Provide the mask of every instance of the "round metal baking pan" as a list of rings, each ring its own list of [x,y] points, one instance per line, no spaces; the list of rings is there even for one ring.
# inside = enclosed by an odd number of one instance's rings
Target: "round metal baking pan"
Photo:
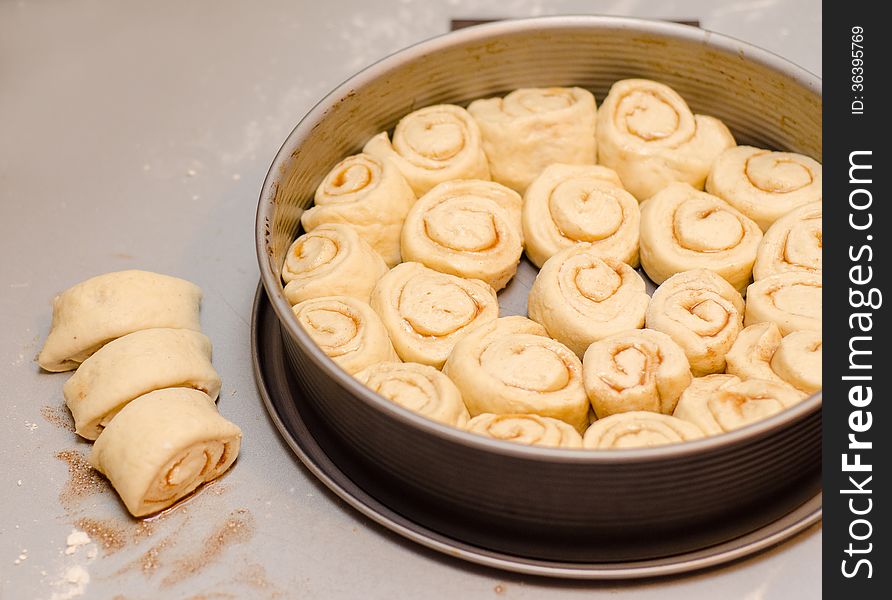
[[[567,563],[539,560],[496,552],[441,534],[426,525],[436,523],[428,507],[421,505],[403,506],[400,513],[381,501],[395,492],[381,489],[381,483],[362,477],[361,466],[340,448],[305,398],[299,381],[295,379],[286,362],[280,326],[262,287],[258,285],[252,317],[252,355],[255,377],[262,399],[275,425],[287,443],[301,461],[321,482],[352,507],[379,524],[404,537],[441,553],[486,566],[522,573],[564,578],[595,579],[641,578],[669,575],[705,568],[738,559],[775,545],[820,521],[822,503],[819,480],[803,488],[803,503],[779,518],[748,534],[705,549],[649,560],[605,563]],[[765,506],[763,512],[772,517],[785,511],[785,507]],[[356,480],[363,480],[366,487],[361,487]]]
[[[457,31],[398,52],[354,76],[322,100],[293,130],[274,161],[261,193],[255,227],[261,282],[280,326],[290,381],[300,383],[300,397],[318,418],[317,439],[331,439],[327,454],[334,463],[360,465],[349,477],[363,489],[379,489],[378,501],[400,515],[426,506],[430,519],[423,525],[443,536],[493,552],[551,562],[596,564],[651,560],[686,554],[729,542],[763,528],[815,495],[821,456],[821,397],[820,393],[773,417],[722,436],[657,448],[600,452],[529,447],[484,438],[427,420],[371,392],[336,366],[299,326],[282,291],[279,271],[287,248],[298,232],[300,214],[311,203],[315,187],[332,165],[415,108],[439,102],[461,103],[525,86],[578,85],[591,89],[601,100],[612,82],[629,76],[663,80],[686,98],[695,112],[717,116],[729,125],[739,142],[800,152],[821,160],[821,82],[816,77],[770,53],[726,37],[682,25],[609,17],[552,17],[491,24]],[[533,274],[523,264],[511,286],[500,294],[500,306],[511,309],[513,291],[528,288]]]

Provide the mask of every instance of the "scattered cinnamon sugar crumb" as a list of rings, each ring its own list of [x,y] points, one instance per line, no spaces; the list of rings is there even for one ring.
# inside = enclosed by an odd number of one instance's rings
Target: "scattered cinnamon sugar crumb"
[[[265,568],[259,564],[249,564],[239,572],[234,581],[254,588],[259,591],[266,591],[270,599],[283,597],[283,592],[269,581]]]
[[[171,572],[162,582],[162,586],[170,586],[196,574],[217,560],[224,550],[230,545],[247,542],[253,537],[254,529],[254,518],[247,509],[239,509],[232,512],[226,520],[210,535],[206,538],[201,546],[201,550],[194,554],[179,559],[175,564]]]
[[[76,450],[66,450],[55,453],[55,457],[68,465],[69,478],[59,495],[60,503],[67,509],[72,509],[84,498],[99,493],[111,492],[111,487],[107,480],[90,465],[84,454]]]
[[[89,518],[82,518],[76,521],[75,526],[87,533],[90,537],[102,547],[106,555],[113,553],[123,548],[127,544],[126,533],[120,524],[113,520],[101,520]]]
[[[58,406],[47,405],[42,407],[40,411],[43,418],[49,423],[60,429],[72,432],[76,431],[73,419],[66,406],[63,404]]]
[[[506,587],[505,586],[501,584],[497,584],[494,588],[494,592],[499,595],[503,595],[506,591]]]

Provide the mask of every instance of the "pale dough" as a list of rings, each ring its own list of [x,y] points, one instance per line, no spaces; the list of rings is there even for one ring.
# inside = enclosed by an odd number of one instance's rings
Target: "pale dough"
[[[366,302],[346,296],[329,296],[306,300],[294,306],[293,311],[298,322],[320,348],[342,368],[349,373],[353,374],[375,363],[399,360],[389,338],[388,332],[380,318]]]
[[[668,335],[649,329],[629,331],[613,335],[592,344],[585,353],[583,361],[584,383],[587,395],[598,418],[629,411],[648,411],[666,414],[671,414],[683,390],[690,384],[692,376],[689,364],[684,352]]]
[[[693,374],[697,376],[722,372],[725,366],[725,356],[732,346],[742,328],[745,308],[743,298],[728,282],[710,270],[699,269],[676,274],[664,282],[653,295],[646,314],[646,326],[667,334],[681,346],[688,358]]]
[[[141,517],[163,510],[195,490],[198,486],[223,474],[232,464],[238,455],[242,433],[238,427],[220,415],[210,397],[201,391],[185,388],[167,388],[138,397],[125,406],[100,434],[93,447],[89,459],[92,465],[107,477],[133,516]]]
[[[645,79],[628,79],[614,83],[598,112],[597,123],[598,163],[616,170],[626,189],[642,202],[672,182],[683,182],[702,190],[715,159],[724,151],[737,144],[726,126],[716,118],[693,114],[684,99],[674,90],[666,85]]]
[[[633,411],[614,414],[594,422],[587,430],[583,438],[584,448],[597,450],[643,448],[677,443],[704,438],[704,432],[694,424],[668,415],[646,411]]]
[[[200,331],[199,310],[202,290],[194,284],[178,278],[140,270],[129,270],[99,275],[73,286],[56,297],[53,302],[53,315],[51,329],[38,358],[39,366],[48,371],[65,371],[74,369],[87,358],[108,342],[132,332],[152,328],[173,328]]]
[[[356,373],[356,379],[373,391],[403,407],[435,421],[461,428],[468,422],[469,414],[458,389],[452,381],[440,371],[433,367],[416,363],[381,362]]]
[[[401,233],[401,249],[404,260],[418,262],[438,271],[466,278],[482,280],[497,290],[501,290],[515,274],[523,249],[521,218],[522,199],[516,192],[500,184],[490,181],[465,179],[441,183],[420,198],[410,210]]]
[[[330,223],[318,227],[296,239],[289,248],[282,270],[282,277],[285,282],[284,294],[293,306],[308,299],[326,296],[349,296],[368,302],[372,291],[378,280],[389,270],[381,256],[349,225]]]
[[[763,233],[754,222],[719,198],[692,188],[688,184],[676,183],[670,185],[641,205],[640,258],[642,266],[650,278],[658,285],[676,273],[696,269],[710,269],[723,277],[737,289],[742,291],[750,281],[753,266]]]
[[[793,331],[804,330],[814,331],[820,334],[822,330],[822,275],[794,271],[790,271],[760,279],[747,287],[747,296],[745,322],[747,326],[763,322],[774,322],[778,327],[781,334],[785,336]]]
[[[531,414],[501,414],[483,413],[471,419],[466,426],[467,431],[493,439],[534,446],[577,449],[582,447],[582,438],[579,432],[566,422],[557,419]]]
[[[559,252],[546,261],[536,278],[528,297],[528,313],[531,319],[542,324],[551,336],[564,344],[580,357],[592,343],[615,333],[643,327],[649,299],[643,278],[627,264],[611,258],[600,258],[596,247],[591,244],[580,243]]]
[[[769,276],[790,271],[796,271],[822,275],[823,234],[822,225],[822,202],[815,202],[801,206],[774,222],[764,235],[758,249],[752,275],[756,281]]]
[[[391,160],[403,174],[418,198],[440,183],[457,179],[491,179],[489,167],[483,148],[479,126],[465,109],[455,105],[444,104],[431,106],[414,111],[401,119],[394,130],[392,142],[386,132],[379,133],[366,143],[363,152],[381,159]]]
[[[400,234],[405,217],[416,198],[414,193],[397,167],[390,160],[381,160],[367,154],[358,154],[345,158],[329,172],[317,188],[314,198],[314,206],[304,211],[301,217],[302,227],[308,232],[323,224],[330,223],[342,223],[351,226],[379,254],[390,268],[401,262],[400,247]]]
[[[742,379],[759,379],[788,384],[804,395],[809,395],[822,389],[822,338],[820,333],[808,330],[794,331],[782,336],[776,324],[771,322],[764,322],[751,325],[742,330],[727,356],[727,372],[738,376]]]
[[[822,165],[809,157],[799,154],[787,152],[774,152],[749,146],[738,146],[724,151],[715,161],[706,183],[707,191],[723,199],[754,221],[765,231],[776,221],[791,211],[803,205],[822,200]]]
[[[155,390],[171,387],[186,387],[200,390],[216,400],[222,382],[211,363],[211,341],[195,330],[159,328],[138,331],[119,338],[107,344],[82,363],[75,373],[63,386],[63,395],[75,421],[76,432],[87,439],[94,440],[121,409],[134,398]]]
[[[513,91],[503,98],[477,99],[468,106],[468,111],[480,127],[484,148],[494,180],[523,193],[532,180],[547,166],[556,163],[592,165],[596,163],[596,104],[594,96],[586,90],[579,88],[550,87],[546,88],[524,88]]]

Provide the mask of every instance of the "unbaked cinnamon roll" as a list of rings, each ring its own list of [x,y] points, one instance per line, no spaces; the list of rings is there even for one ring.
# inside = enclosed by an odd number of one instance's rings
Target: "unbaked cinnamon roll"
[[[137,398],[126,405],[99,435],[90,454],[90,463],[107,477],[133,516],[145,516],[163,510],[189,494],[202,484],[221,476],[236,459],[240,448],[241,430],[218,413],[213,401],[203,392],[185,388],[170,388],[152,392]]]
[[[730,431],[756,422],[776,414],[800,401],[804,397],[786,384],[756,379],[742,381],[734,375],[717,374],[695,379],[682,395],[674,414],[677,418],[696,425],[708,435],[714,435]]]
[[[404,361],[421,363],[441,368],[455,344],[472,329],[497,318],[499,309],[496,294],[492,287],[479,280],[461,278],[432,270],[419,263],[401,263],[381,278],[373,290],[370,304],[383,321],[397,353]]]
[[[495,182],[480,180],[457,180],[439,184],[419,199],[409,212],[402,230],[401,245],[403,258],[407,261],[419,262],[435,270],[465,278],[480,279],[500,291],[515,274],[523,249],[521,218],[522,199],[515,191]]]
[[[547,167],[531,184],[524,195],[523,224],[526,252],[532,262],[541,268],[546,260],[561,250],[580,242],[590,242],[601,256],[625,262],[634,267],[638,265],[638,249],[640,214],[638,203],[633,196],[624,190],[616,172],[603,166],[554,164]]]
[[[547,166],[556,163],[593,165],[596,161],[595,123],[596,117],[596,105],[594,96],[586,90],[576,87],[568,88],[553,87],[549,88],[524,88],[513,91],[503,98],[478,99],[468,106],[468,111],[479,125],[483,139],[483,145],[494,180],[523,193],[532,180]]]
[[[488,163],[483,149],[479,126],[465,109],[454,105],[443,104],[422,108],[403,117],[396,126],[391,142],[386,132],[379,133],[366,143],[363,152],[381,159],[391,159],[404,176],[418,198],[440,183],[456,179],[491,179]]]
[[[579,432],[566,422],[560,420],[533,414],[501,414],[483,413],[471,419],[466,426],[467,431],[490,438],[505,441],[534,446],[565,448],[582,448],[582,438]]]
[[[652,447],[694,440],[704,437],[704,432],[694,424],[668,415],[646,411],[633,411],[615,414],[596,421],[588,428],[583,437],[583,448],[602,450]]]
[[[352,227],[344,224],[330,223],[318,227],[296,239],[289,249],[282,268],[282,277],[285,282],[284,294],[291,304],[295,305],[308,299],[326,296],[350,296],[368,302],[372,290],[378,281],[388,270],[382,257],[367,244]]]
[[[551,336],[564,344],[580,357],[593,342],[622,331],[640,328],[644,325],[646,309],[650,301],[643,278],[627,264],[611,258],[600,258],[596,247],[592,244],[580,243],[561,251],[547,260],[538,274],[528,296],[528,312],[531,319],[542,324]]]
[[[349,373],[353,374],[375,363],[399,360],[390,340],[387,330],[380,318],[367,303],[347,296],[331,296],[306,300],[294,306],[293,310],[298,322],[320,348],[342,368]]]
[[[690,384],[692,377],[690,367],[684,352],[669,336],[657,331],[645,329],[628,331],[610,336],[592,344],[585,353],[583,361],[584,383],[587,395],[598,418],[629,411],[648,411],[666,414],[671,414],[683,390]]]
[[[727,372],[738,376],[742,379],[758,379],[788,384],[805,395],[809,395],[822,389],[822,338],[819,332],[805,330],[792,332],[783,337],[775,323],[764,322],[746,327],[740,334],[726,357],[727,363]]]
[[[777,220],[800,206],[822,200],[822,165],[809,157],[789,152],[774,152],[749,146],[738,146],[725,151],[716,159],[706,183],[706,188],[710,193],[720,197],[757,223],[762,230],[766,231]]]
[[[681,346],[689,361],[692,372],[696,376],[722,372],[725,366],[725,356],[732,346],[743,326],[744,302],[740,294],[726,281],[713,272],[705,269],[698,269],[677,274],[666,280],[653,295],[646,314],[646,327],[665,333]]]
[[[138,331],[119,338],[107,344],[82,363],[75,373],[64,385],[63,394],[74,419],[76,432],[86,439],[95,440],[104,428],[124,406],[135,398],[155,390],[172,387],[183,387],[201,390],[215,401],[221,386],[221,380],[211,363],[211,341],[196,330],[157,328]]]
[[[747,287],[747,296],[745,320],[746,326],[764,322],[774,322],[778,327],[784,337],[792,331],[807,330],[822,333],[822,279],[820,275],[794,271],[790,271],[760,279]]]
[[[460,428],[465,426],[469,418],[468,411],[456,386],[446,375],[431,366],[414,363],[383,362],[369,366],[355,374],[356,379],[373,391],[401,406],[433,420]]]
[[[758,250],[753,270],[753,278],[757,280],[776,274],[792,271],[811,273],[820,275],[822,271],[823,234],[822,229],[822,202],[815,202],[801,206],[774,222],[764,235]]]
[[[582,365],[577,356],[564,345],[548,337],[542,326],[522,317],[506,317],[479,326],[458,341],[445,364],[444,371],[457,385],[472,417],[483,413],[506,414],[531,414],[563,420],[582,432],[588,422],[588,402],[582,382]]]
[[[390,268],[400,262],[400,234],[404,219],[415,200],[415,194],[397,167],[390,160],[381,160],[367,154],[358,154],[346,158],[336,165],[326,176],[315,191],[314,206],[304,211],[301,217],[301,224],[306,232],[326,223],[342,223],[351,226],[376,251],[380,254]]]
[[[200,287],[182,279],[140,270],[129,270],[100,275],[81,282],[55,297],[51,329],[38,358],[39,365],[45,370],[54,372],[72,370],[107,343],[115,339],[136,331],[152,328],[167,328],[200,330],[199,311],[201,292]]]
[[[676,273],[693,269],[710,269],[723,277],[737,289],[742,291],[750,280],[762,233],[756,224],[741,213],[717,197],[696,190],[685,184],[677,183],[667,187],[641,205],[640,257],[642,266],[650,278],[658,285]]]
[[[684,99],[669,86],[645,79],[628,79],[615,83],[599,109],[597,119],[597,136],[599,163],[616,170],[626,188],[641,202],[673,182],[683,182],[702,190],[713,163],[722,152],[735,145],[734,138],[726,126],[716,118],[693,114]]]

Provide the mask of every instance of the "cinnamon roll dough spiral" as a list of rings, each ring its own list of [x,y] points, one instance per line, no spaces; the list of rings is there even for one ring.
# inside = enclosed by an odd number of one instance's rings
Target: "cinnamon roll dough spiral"
[[[531,414],[503,414],[483,413],[471,419],[466,426],[467,431],[490,438],[505,441],[534,446],[577,449],[582,447],[582,438],[579,432],[566,422],[557,419]]]
[[[626,189],[642,202],[672,182],[683,182],[702,190],[713,163],[722,152],[736,144],[728,128],[717,118],[693,114],[685,101],[675,90],[663,84],[643,79],[627,79],[615,83],[599,109],[597,119],[597,136],[599,163],[616,170]]]
[[[769,276],[790,271],[796,271],[822,275],[822,265],[823,235],[822,228],[822,202],[815,202],[801,206],[774,222],[764,235],[758,250],[753,270],[753,276],[756,281]]]
[[[200,485],[221,476],[236,459],[240,448],[241,430],[218,413],[212,399],[203,392],[185,388],[170,388],[152,392],[137,398],[127,404],[99,435],[90,454],[91,465],[107,477],[133,516],[145,516],[163,510],[192,492]]]
[[[441,368],[454,345],[473,328],[496,319],[499,308],[496,294],[492,287],[480,280],[465,279],[432,270],[419,263],[409,262],[400,264],[382,277],[373,290],[370,304],[383,321],[397,353],[404,361],[421,363]]]
[[[736,375],[714,374],[694,380],[681,396],[674,417],[696,425],[709,436],[731,431],[769,417],[800,401],[803,396],[786,384],[756,379],[741,381]]]
[[[545,168],[524,193],[523,226],[527,256],[540,268],[546,260],[561,250],[579,242],[589,242],[596,248],[600,256],[613,258],[636,267],[638,262],[640,212],[637,200],[625,190],[615,172],[603,166],[554,164]]]
[[[547,166],[556,163],[594,165],[596,161],[596,141],[595,136],[596,104],[594,96],[586,90],[576,87],[568,88],[553,87],[549,88],[524,88],[513,91],[503,98],[477,99],[468,106],[468,111],[480,127],[484,148],[494,180],[522,193],[536,176]]]
[[[582,365],[578,357],[564,345],[549,338],[542,326],[523,317],[506,317],[482,325],[470,332],[456,344],[445,365],[444,372],[456,383],[472,417],[483,413],[506,414],[531,414],[563,420],[582,432],[587,424],[588,402],[582,382]]]
[[[622,331],[641,328],[644,324],[647,307],[650,301],[643,278],[627,264],[611,258],[601,258],[595,245],[580,243],[561,251],[547,260],[538,274],[528,296],[528,312],[531,319],[542,324],[551,336],[567,346],[580,357],[593,342]]]
[[[323,224],[338,223],[349,225],[381,256],[390,268],[401,262],[400,247],[400,234],[405,217],[416,198],[414,193],[397,167],[390,160],[381,160],[370,155],[362,153],[345,158],[330,171],[317,188],[314,198],[314,206],[304,211],[301,217],[302,227],[308,232]]]
[[[690,367],[684,352],[669,336],[654,330],[645,329],[629,331],[613,335],[592,344],[585,353],[583,361],[584,383],[587,395],[596,414],[599,418],[630,411],[648,411],[666,414],[671,414],[683,390],[690,384],[692,377]]]
[[[108,342],[133,332],[151,328],[170,328],[200,330],[199,309],[201,298],[201,289],[192,283],[175,277],[139,270],[128,270],[100,275],[86,280],[72,287],[54,298],[51,329],[38,358],[38,363],[44,370],[56,372],[72,370]]]
[[[822,389],[822,339],[820,333],[805,330],[792,332],[783,337],[775,323],[764,322],[749,326],[743,329],[726,357],[727,363],[727,372],[736,375],[745,380],[758,379],[788,384],[805,395],[809,395]]]
[[[757,225],[744,215],[717,197],[695,190],[686,184],[676,183],[667,187],[641,205],[640,257],[642,266],[650,278],[658,285],[676,273],[693,269],[709,269],[719,274],[738,290],[743,290],[749,282],[762,234]]]
[[[715,161],[706,183],[706,191],[721,198],[754,221],[765,231],[777,220],[800,206],[822,200],[822,164],[806,156],[787,152],[774,152],[749,146],[738,146],[724,151]]]
[[[745,308],[743,298],[729,283],[713,272],[705,269],[698,269],[677,274],[666,280],[653,295],[646,314],[646,327],[665,333],[681,346],[689,361],[694,376],[723,372],[725,365],[725,356],[732,346],[742,328]]]
[[[482,180],[457,180],[439,184],[419,199],[409,212],[402,229],[401,244],[403,258],[407,261],[419,262],[435,270],[466,278],[480,279],[500,291],[515,274],[523,249],[521,222],[522,199],[516,192],[500,184]]]
[[[326,296],[350,296],[368,302],[372,290],[378,281],[388,270],[382,257],[367,244],[351,226],[332,222],[318,227],[296,239],[289,248],[282,270],[282,277],[285,282],[284,294],[291,304],[295,305],[308,299]]]
[[[383,362],[370,366],[356,373],[356,379],[373,391],[401,406],[433,420],[460,428],[465,426],[469,419],[469,414],[458,389],[448,377],[433,367],[416,363]]]
[[[465,109],[455,105],[444,104],[426,107],[410,113],[401,119],[394,130],[392,142],[385,131],[369,139],[362,151],[382,160],[390,159],[402,173],[418,198],[440,183],[456,179],[491,179],[489,166],[483,148],[479,126]]]
[[[104,428],[124,406],[135,398],[155,390],[172,387],[183,387],[201,390],[215,401],[221,386],[221,380],[211,363],[211,341],[200,332],[184,329],[155,328],[138,331],[113,340],[84,361],[63,387],[63,394],[74,419],[76,432],[86,439],[95,440]]]
[[[746,326],[764,322],[774,322],[778,327],[782,336],[794,331],[805,330],[822,333],[822,280],[821,275],[791,271],[760,279],[747,287],[747,296],[745,322]]]
[[[367,303],[347,296],[331,296],[306,300],[294,306],[293,310],[298,322],[320,348],[342,368],[349,373],[353,374],[375,363],[399,360],[390,340],[388,333],[381,319]]]
[[[631,411],[611,415],[595,422],[588,428],[583,437],[583,448],[601,450],[651,447],[684,442],[704,437],[704,432],[694,424],[668,415],[646,411]]]

